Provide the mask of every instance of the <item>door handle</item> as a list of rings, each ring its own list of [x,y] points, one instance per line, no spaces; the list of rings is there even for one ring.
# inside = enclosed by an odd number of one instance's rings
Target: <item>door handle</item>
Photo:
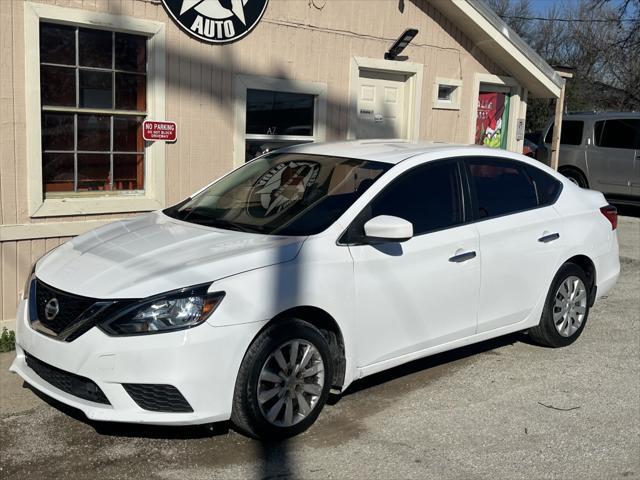
[[[452,262],[457,263],[461,263],[472,259],[476,257],[476,252],[474,251],[469,251],[471,252],[467,252],[455,255],[449,258],[449,261]]]
[[[540,242],[544,243],[548,243],[556,240],[561,236],[557,233],[554,233],[550,234],[545,234],[537,240]]]

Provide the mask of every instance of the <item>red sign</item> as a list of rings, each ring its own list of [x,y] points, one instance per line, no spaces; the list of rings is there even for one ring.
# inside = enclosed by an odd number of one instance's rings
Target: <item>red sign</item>
[[[177,140],[177,126],[175,122],[157,121],[147,120],[143,122],[143,137],[145,141],[163,141],[172,142]]]

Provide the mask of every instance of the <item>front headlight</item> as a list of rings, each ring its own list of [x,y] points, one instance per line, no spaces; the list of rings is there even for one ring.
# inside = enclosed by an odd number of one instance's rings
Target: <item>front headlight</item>
[[[190,328],[203,323],[219,305],[224,297],[224,292],[207,293],[209,284],[205,284],[178,290],[139,301],[98,325],[102,330],[111,335],[132,335],[160,333]]]

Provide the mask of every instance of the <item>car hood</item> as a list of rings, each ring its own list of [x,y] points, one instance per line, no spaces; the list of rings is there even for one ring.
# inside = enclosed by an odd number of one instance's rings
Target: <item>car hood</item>
[[[140,298],[180,288],[214,281],[221,278],[251,270],[292,260],[298,253],[306,237],[287,237],[256,234],[211,228],[176,220],[158,211],[110,224],[76,237],[57,248],[38,261],[35,275],[42,281],[57,289],[78,295],[96,298]]]

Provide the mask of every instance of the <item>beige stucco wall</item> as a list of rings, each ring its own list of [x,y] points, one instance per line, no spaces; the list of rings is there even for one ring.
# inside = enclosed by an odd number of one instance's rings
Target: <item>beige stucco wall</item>
[[[271,0],[263,19],[250,35],[232,45],[218,46],[206,45],[189,37],[170,20],[157,0],[41,0],[45,3],[166,22],[166,118],[178,122],[179,138],[176,144],[166,145],[166,204],[175,203],[232,167],[234,144],[234,80],[237,75],[257,75],[323,83],[327,85],[326,140],[345,139],[348,126],[350,59],[355,56],[380,59],[393,41],[408,27],[418,28],[420,33],[405,53],[411,62],[424,65],[419,136],[424,139],[469,143],[475,103],[474,80],[476,74],[505,74],[436,9],[439,0],[366,0],[292,0]],[[47,218],[29,218],[27,199],[27,162],[25,151],[25,90],[24,9],[23,0],[0,0],[0,229],[15,225],[45,224],[122,218],[131,214],[88,215]],[[0,241],[0,319],[14,319],[18,292],[22,287],[32,261],[68,238],[57,237]],[[433,110],[432,105],[436,77],[462,79],[461,110]]]

